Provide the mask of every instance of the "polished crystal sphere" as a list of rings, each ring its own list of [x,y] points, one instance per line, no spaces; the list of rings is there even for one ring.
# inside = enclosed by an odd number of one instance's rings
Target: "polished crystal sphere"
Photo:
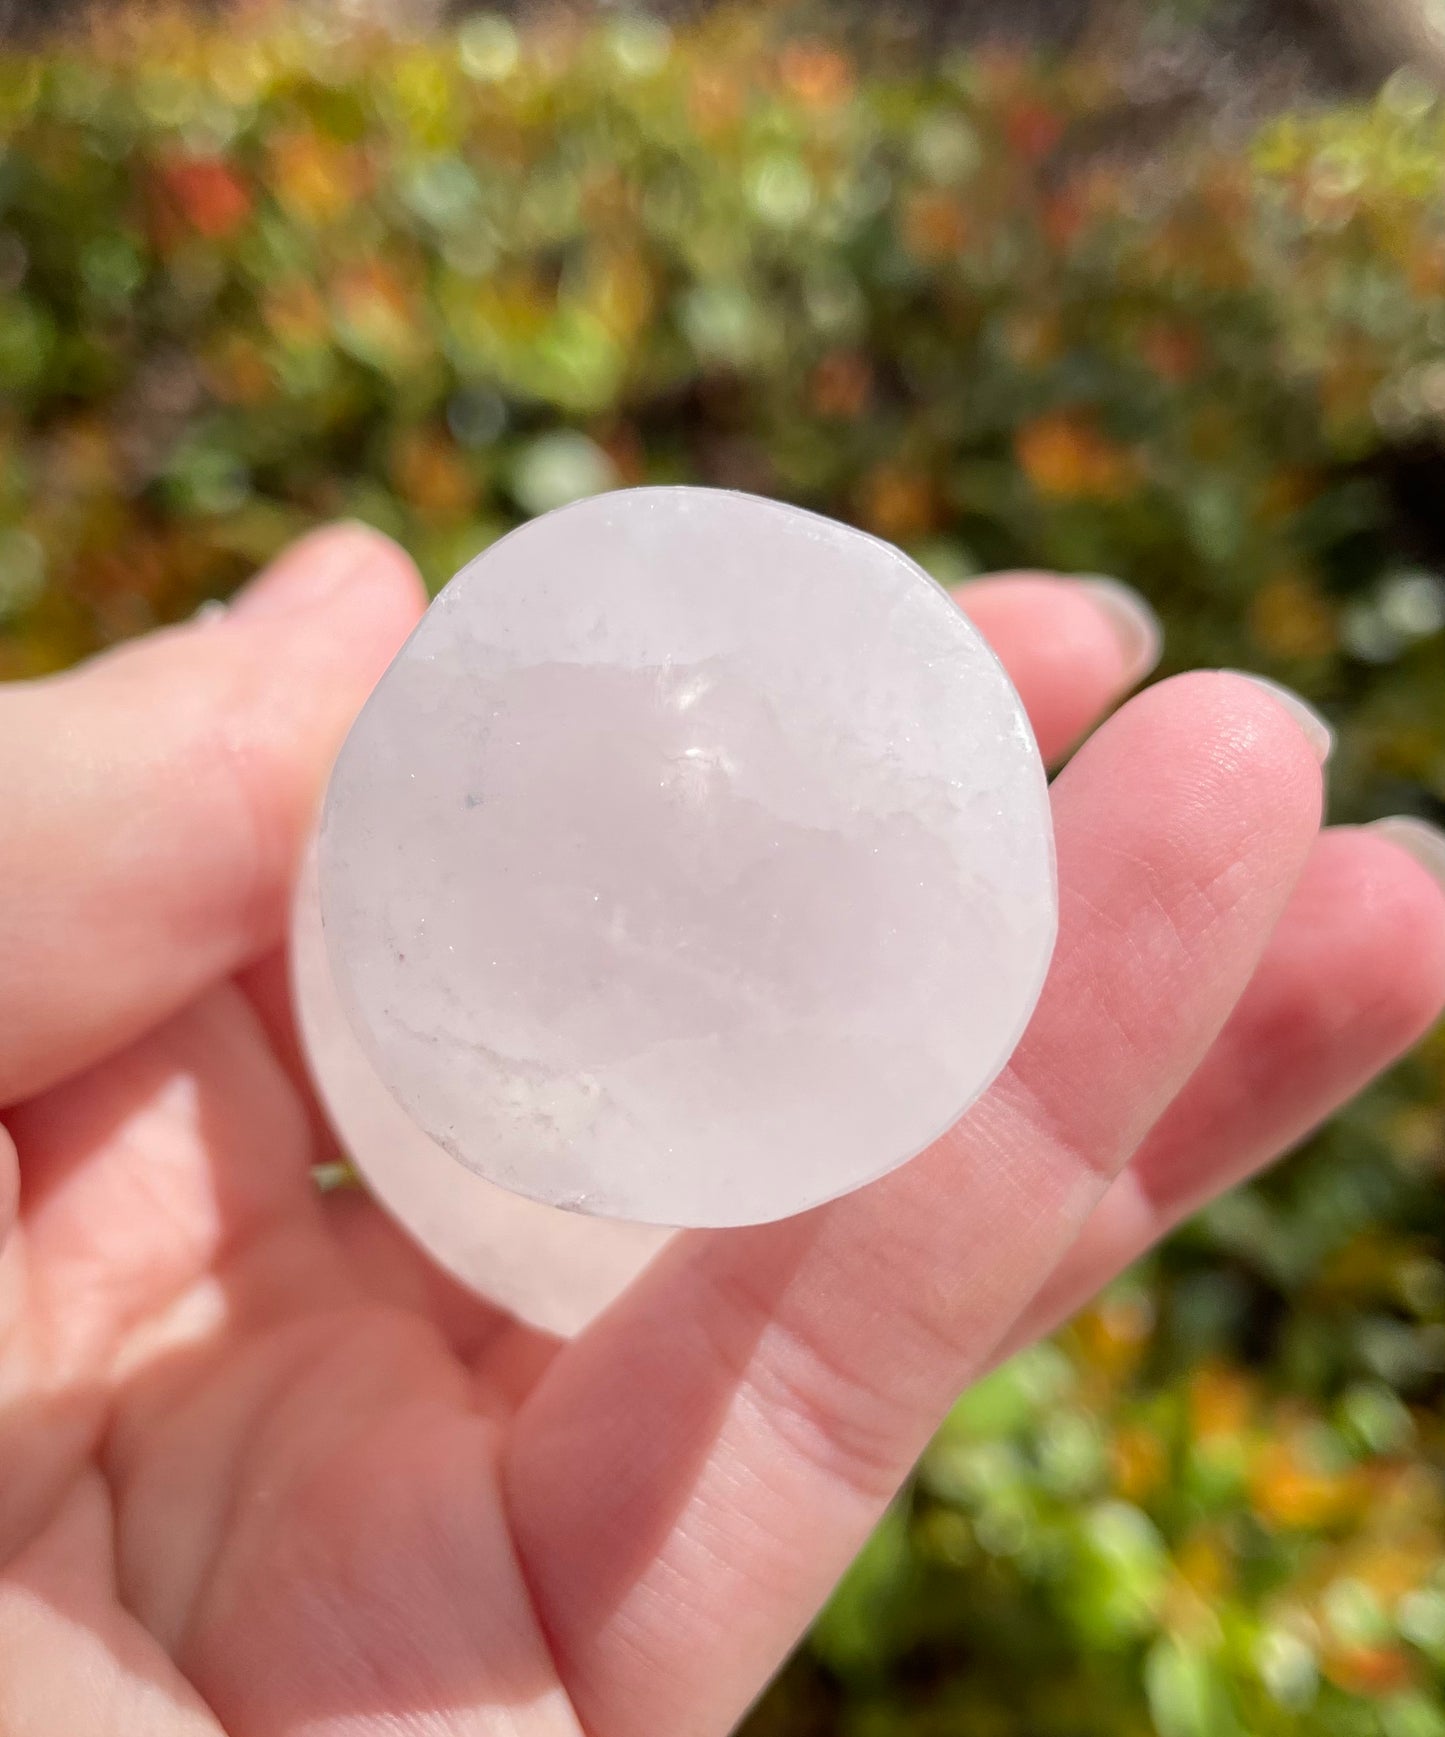
[[[798,509],[728,491],[651,487],[597,496],[536,519],[478,556],[437,598],[364,707],[339,755],[324,802],[316,864],[323,961],[351,1042],[394,1107],[465,1174],[455,1210],[467,1212],[471,1177],[565,1211],[671,1226],[734,1226],[794,1214],[868,1182],[913,1156],[952,1124],[1005,1064],[1036,1002],[1054,941],[1056,900],[1046,780],[1023,708],[997,661],[950,599],[898,549]]]

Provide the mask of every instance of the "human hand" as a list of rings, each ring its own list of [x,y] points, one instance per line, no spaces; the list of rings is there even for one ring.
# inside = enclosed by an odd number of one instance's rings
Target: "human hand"
[[[1046,1329],[1181,1216],[1290,1145],[1424,1031],[1445,999],[1445,894],[1395,838],[1370,830],[1319,831],[1321,768],[1299,720],[1255,683],[1218,672],[1176,678],[1131,701],[1086,744],[1054,785],[1062,927],[1050,982],[1022,1047],[988,1097],[925,1156],[858,1194],[779,1225],[680,1236],[611,1312],[566,1348],[509,1322],[451,1285],[357,1192],[316,1193],[309,1172],[326,1147],[288,1027],[281,943],[291,880],[325,769],[353,713],[423,607],[414,573],[382,538],[345,528],[300,543],[223,618],[159,634],[50,681],[0,690],[3,899],[0,913],[0,1311],[0,1729],[9,1737],[399,1737],[399,1733],[704,1737],[732,1726],[858,1547],[956,1393],[1006,1349]],[[1063,581],[1007,577],[972,587],[964,602],[1010,668],[1049,756],[1064,749],[1141,674],[1142,628],[1121,635],[1101,593]]]

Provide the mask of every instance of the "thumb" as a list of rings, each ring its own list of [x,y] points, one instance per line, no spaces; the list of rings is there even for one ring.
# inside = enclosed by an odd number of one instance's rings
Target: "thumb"
[[[331,760],[357,710],[421,612],[425,597],[414,568],[400,549],[376,532],[348,524],[303,538],[245,590],[226,614],[140,639],[60,676],[0,691],[0,1105],[33,1094],[131,1039],[276,941],[283,931],[292,876]]]

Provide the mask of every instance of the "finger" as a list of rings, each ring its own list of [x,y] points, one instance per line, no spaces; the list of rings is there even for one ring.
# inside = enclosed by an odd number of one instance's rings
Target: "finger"
[[[303,1115],[250,1007],[233,985],[224,982],[124,1050],[15,1109],[9,1118],[23,1176],[22,1214],[11,1250],[23,1258],[18,1271],[0,1257],[0,1560],[51,1508],[114,1421],[115,1384],[154,1363],[182,1384],[194,1375],[192,1364],[227,1328],[250,1333],[292,1307],[330,1308],[354,1295],[326,1236],[308,1186],[308,1137]],[[7,1276],[22,1283],[6,1297]],[[6,1314],[19,1329],[6,1336]]]
[[[219,1726],[152,1636],[122,1607],[113,1576],[114,1516],[100,1476],[91,1470],[77,1480],[43,1533],[15,1560],[0,1567],[0,1729],[9,1737],[48,1737],[82,1732],[88,1737],[223,1737]]]
[[[1439,883],[1386,837],[1368,830],[1337,830],[1324,835],[1247,991],[1206,1060],[1099,1203],[1079,1240],[1001,1348],[1004,1355],[1053,1329],[1162,1236],[1207,1201],[1262,1168],[1301,1140],[1428,1031],[1445,1005],[1445,900]]]
[[[976,581],[952,593],[995,651],[1021,696],[1045,761],[1055,761],[1157,665],[1162,645],[1161,628],[1146,602],[1130,588],[1109,580],[1075,580],[1030,574],[1007,574]]]
[[[7,893],[0,905],[0,1104],[34,1093],[126,1042],[274,942],[284,925],[288,889],[322,780],[343,732],[419,613],[424,599],[414,569],[394,544],[360,527],[343,527],[304,539],[254,585],[225,617],[141,639],[66,675],[0,690],[0,786],[6,806],[2,862]]]
[[[310,1182],[310,1137],[300,1102],[270,1050],[253,1009],[232,983],[222,983],[124,1050],[17,1108],[10,1117],[23,1178],[22,1217],[32,1306],[53,1322],[48,1339],[50,1373],[67,1377],[133,1360],[130,1330],[167,1319],[191,1289],[223,1268],[234,1278],[238,1253],[256,1248],[263,1233],[279,1227],[303,1236],[319,1284],[331,1285],[340,1270],[325,1239]],[[290,1296],[278,1262],[272,1292]],[[233,1287],[226,1304],[233,1314],[237,1294]]]
[[[1184,676],[1139,696],[1085,745],[1053,790],[1062,902],[1059,946],[1040,1007],[1011,1065],[988,1096],[928,1154],[875,1187],[794,1221],[678,1242],[615,1309],[558,1359],[520,1415],[506,1469],[519,1546],[575,1702],[595,1737],[642,1728],[693,1734],[725,1729],[825,1595],[958,1391],[982,1366],[1075,1237],[1103,1190],[1208,1050],[1251,976],[1317,835],[1320,765],[1296,720],[1263,690],[1235,676]]]

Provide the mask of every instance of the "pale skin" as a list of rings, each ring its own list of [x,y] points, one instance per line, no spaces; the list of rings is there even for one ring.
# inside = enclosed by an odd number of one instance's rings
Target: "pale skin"
[[[423,607],[420,586],[402,554],[372,534],[344,527],[298,544],[225,617],[155,635],[54,680],[0,689],[0,1425],[0,1731],[7,1737],[441,1737],[719,1737],[736,1723],[828,1592],[956,1395],[1004,1352],[1056,1323],[1180,1217],[1289,1147],[1423,1033],[1445,1002],[1445,897],[1435,877],[1385,835],[1320,828],[1322,768],[1296,718],[1251,682],[1219,672],[1174,678],[1130,700],[1092,735],[1054,785],[1063,924],[1051,980],[1023,1046],[988,1097],[924,1157],[862,1193],[778,1226],[682,1236],[609,1314],[566,1349],[509,1323],[447,1283],[359,1193],[317,1194],[310,1167],[329,1152],[288,1031],[281,953],[289,886],[327,764],[350,718]],[[1064,581],[1005,576],[961,597],[1008,665],[1052,759],[1115,705],[1140,672],[1097,599]]]

